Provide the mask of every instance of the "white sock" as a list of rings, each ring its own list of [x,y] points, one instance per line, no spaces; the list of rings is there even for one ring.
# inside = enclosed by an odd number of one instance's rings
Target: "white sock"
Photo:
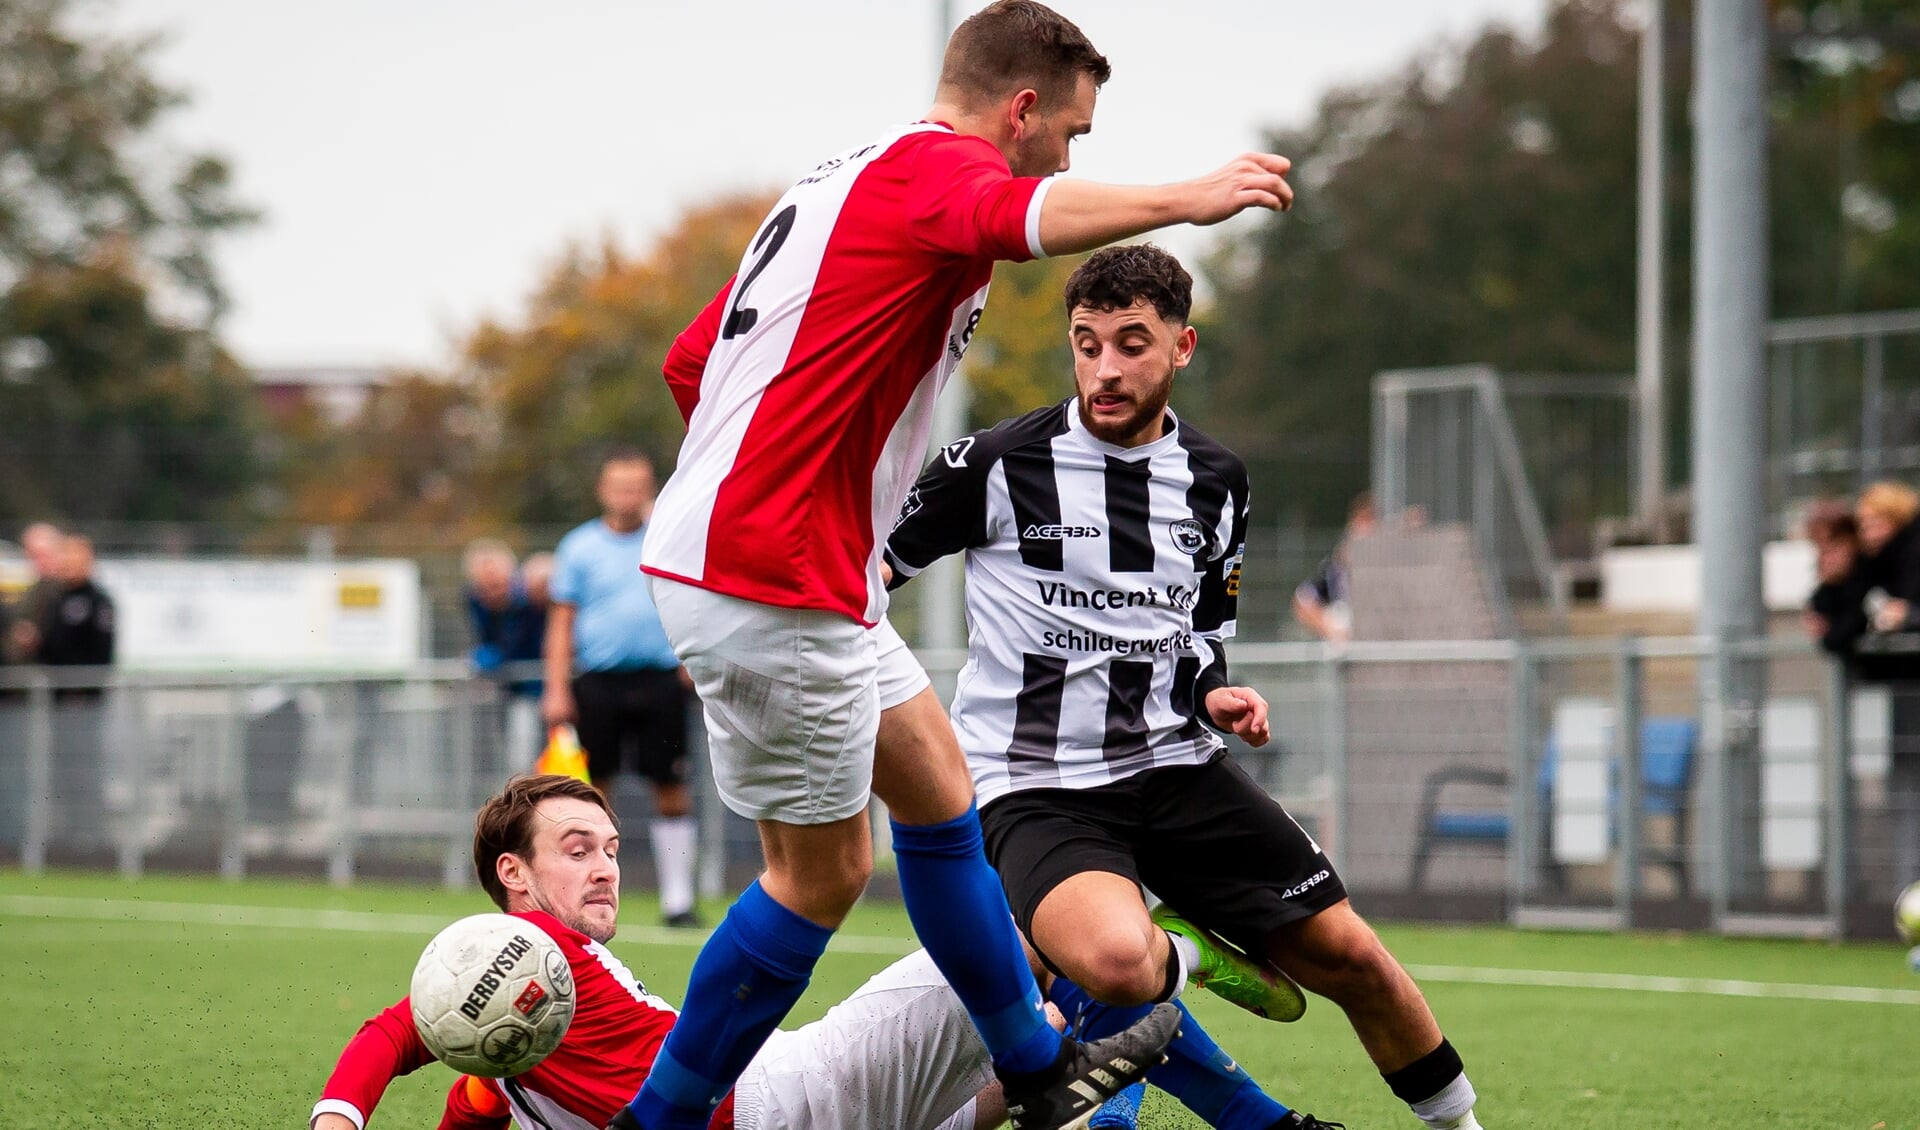
[[[1482,1130],[1473,1113],[1473,1107],[1477,1097],[1471,1084],[1463,1072],[1438,1093],[1425,1100],[1412,1104],[1412,1110],[1426,1125],[1437,1130]]]
[[[1200,961],[1200,952],[1197,944],[1193,939],[1167,930],[1167,935],[1173,951],[1179,963],[1179,976],[1173,993],[1169,1000],[1179,998],[1183,993]]]
[[[692,910],[695,905],[694,860],[697,830],[693,816],[655,818],[649,829],[658,875],[662,914],[670,916]]]

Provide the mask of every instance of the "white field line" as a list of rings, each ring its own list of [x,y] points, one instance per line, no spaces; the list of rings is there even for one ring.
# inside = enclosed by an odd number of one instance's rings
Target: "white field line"
[[[1740,980],[1410,964],[1406,966],[1416,979],[1424,981],[1566,988],[1585,988],[1680,994],[1920,1006],[1920,991],[1852,986],[1744,981]]]
[[[143,922],[164,924],[314,930],[430,936],[450,922],[445,916],[263,906],[48,896],[0,895],[0,917]],[[1414,964],[1407,967],[1417,979],[1428,982],[1595,989],[1657,993],[1920,1006],[1920,990],[1544,970]],[[911,939],[837,933],[829,948],[840,952],[899,957],[917,948]],[[708,933],[651,926],[624,926],[617,941],[654,945],[693,947],[703,944]]]
[[[430,938],[453,920],[450,916],[185,902],[103,899],[55,896],[0,895],[0,917],[137,922],[162,924],[337,931],[407,935]],[[705,943],[709,932],[652,926],[623,926],[616,941],[665,946],[697,947]],[[829,945],[832,951],[900,957],[917,949],[917,942],[905,938],[837,934]]]

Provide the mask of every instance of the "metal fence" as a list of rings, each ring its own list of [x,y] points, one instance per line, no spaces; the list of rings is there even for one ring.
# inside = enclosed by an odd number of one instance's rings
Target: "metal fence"
[[[1911,477],[1920,470],[1920,309],[1781,320],[1769,324],[1767,339],[1771,354],[1769,443],[1770,505],[1781,515],[1795,502],[1825,496],[1846,496],[1878,478]]]
[[[329,527],[253,532],[206,523],[81,523],[78,528],[94,538],[100,556],[110,559],[153,560],[253,559],[267,561],[321,561],[390,557],[415,561],[420,571],[423,651],[430,657],[454,657],[464,654],[473,641],[460,568],[464,541],[452,538],[436,539],[414,527],[368,524],[334,530]],[[1241,618],[1242,635],[1261,640],[1300,638],[1289,611],[1294,588],[1314,572],[1340,539],[1341,529],[1286,525],[1267,515],[1248,532],[1248,552],[1242,573],[1242,608],[1270,610],[1264,615],[1249,613]],[[921,603],[930,586],[918,585],[895,603],[894,620],[911,638],[922,617]],[[511,540],[528,553],[552,549],[571,527],[548,526],[523,529]],[[11,557],[8,544],[0,541],[0,563]]]
[[[473,812],[509,775],[531,768],[541,742],[536,704],[495,680],[474,678],[464,663],[438,661],[398,676],[296,675],[208,676],[78,669],[0,668],[0,775],[16,786],[0,792],[0,856],[12,853],[30,871],[52,864],[115,868],[131,878],[152,867],[240,876],[252,870],[322,872],[337,883],[362,875],[434,877],[452,886],[472,882],[471,841]],[[701,885],[711,893],[724,886],[726,862],[757,854],[752,828],[712,802],[702,733],[695,726],[692,751],[705,850]],[[633,783],[615,790],[622,817],[642,825],[651,815],[649,792]],[[635,853],[645,859],[646,836],[639,836]]]
[[[1234,753],[1332,854],[1364,912],[1380,915],[1610,928],[1659,926],[1819,936],[1886,934],[1892,895],[1920,869],[1920,750],[1920,712],[1884,688],[1850,688],[1836,668],[1796,639],[1718,649],[1702,638],[1356,643],[1336,652],[1317,644],[1245,644],[1235,649],[1236,674],[1273,703],[1274,743]],[[0,671],[0,775],[17,786],[0,792],[0,848],[31,870],[54,864],[215,871],[232,877],[259,869],[308,871],[343,882],[358,874],[409,874],[469,883],[471,812],[510,773],[530,765],[532,750],[510,746],[515,703],[497,686],[442,663],[396,678],[214,678],[102,672]],[[704,762],[698,774],[703,884],[710,892],[741,881],[759,862],[751,827],[715,804]],[[945,695],[964,655],[931,651],[921,656]],[[644,789],[621,789],[622,816],[644,827]],[[646,886],[651,868],[636,867],[631,882]],[[628,836],[642,859],[648,837]]]
[[[1627,516],[1633,502],[1635,389],[1632,377],[1508,374],[1486,366],[1384,371],[1374,378],[1373,490],[1376,504],[1389,515],[1417,506],[1434,522],[1458,523],[1472,531],[1480,557],[1493,572],[1500,591],[1519,601],[1546,603],[1563,612],[1574,571],[1595,556],[1594,532],[1600,520]]]

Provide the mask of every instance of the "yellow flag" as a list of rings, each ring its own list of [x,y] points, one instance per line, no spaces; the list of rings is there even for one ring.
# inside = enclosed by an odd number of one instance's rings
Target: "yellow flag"
[[[537,760],[534,768],[536,773],[565,775],[590,783],[587,758],[578,741],[577,733],[571,724],[559,724],[550,729],[548,743]]]

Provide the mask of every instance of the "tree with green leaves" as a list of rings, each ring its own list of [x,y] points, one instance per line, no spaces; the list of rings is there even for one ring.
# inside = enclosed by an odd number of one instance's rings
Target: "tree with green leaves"
[[[0,267],[9,286],[30,267],[49,264],[75,265],[90,258],[104,241],[131,246],[141,267],[163,278],[195,304],[194,324],[209,324],[225,302],[210,258],[214,238],[254,221],[256,214],[231,197],[231,173],[224,160],[207,152],[158,157],[150,150],[163,116],[185,102],[185,93],[162,84],[149,70],[157,37],[124,39],[75,29],[76,0],[0,0],[0,152],[5,154],[5,176],[0,176]]]
[[[484,322],[469,335],[463,347],[462,379],[473,387],[496,435],[475,487],[511,522],[529,524],[581,520],[595,513],[594,480],[600,457],[616,447],[639,447],[657,459],[664,480],[686,430],[661,374],[666,354],[673,341],[734,273],[740,255],[773,202],[770,196],[744,194],[694,208],[642,255],[626,254],[607,240],[594,252],[574,248],[550,273],[516,323]]]
[[[1511,371],[1623,373],[1633,366],[1638,6],[1623,0],[1556,0],[1537,39],[1491,27],[1460,50],[1434,49],[1383,81],[1329,93],[1311,124],[1274,134],[1273,149],[1295,159],[1296,207],[1217,255],[1209,267],[1217,294],[1212,427],[1248,458],[1266,498],[1304,521],[1332,526],[1368,477],[1371,378],[1383,369],[1483,362]],[[1775,0],[1773,53],[1772,290],[1775,316],[1920,306],[1920,12],[1904,0]],[[1692,143],[1687,114],[1691,3],[1669,0],[1667,99],[1669,370],[1680,409],[1686,400]],[[1684,411],[1674,411],[1674,438],[1687,435]]]
[[[253,396],[245,374],[220,346],[213,329],[225,302],[210,258],[214,240],[254,218],[231,197],[227,165],[208,153],[164,157],[157,125],[184,97],[152,76],[147,63],[155,42],[77,30],[73,0],[0,0],[0,517],[133,520],[206,518],[234,510],[255,478]]]

